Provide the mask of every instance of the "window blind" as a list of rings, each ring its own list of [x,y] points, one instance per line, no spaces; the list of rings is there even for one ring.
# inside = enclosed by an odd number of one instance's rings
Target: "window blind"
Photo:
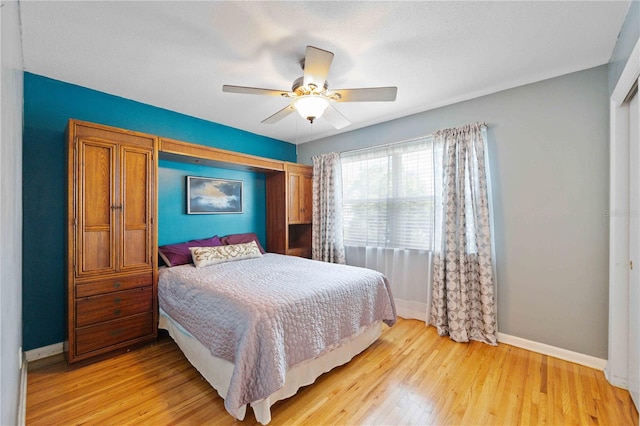
[[[434,181],[432,143],[432,137],[425,137],[410,141],[341,153],[343,188],[343,221],[345,245],[415,249],[431,249],[434,223]]]

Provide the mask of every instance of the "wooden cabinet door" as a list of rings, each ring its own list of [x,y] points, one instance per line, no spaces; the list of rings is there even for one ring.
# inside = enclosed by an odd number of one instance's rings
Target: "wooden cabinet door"
[[[116,144],[100,140],[87,139],[79,141],[77,152],[78,159],[76,171],[76,182],[77,202],[75,210],[75,229],[77,241],[74,254],[75,272],[78,277],[115,272],[117,268],[115,247],[117,198],[115,188],[118,152]]]
[[[302,175],[294,173],[289,173],[289,193],[288,206],[289,224],[294,224],[301,223],[302,217]]]
[[[138,147],[132,147],[124,145],[120,150],[120,200],[118,209],[120,226],[119,231],[120,238],[119,257],[119,270],[124,271],[143,267],[151,268],[152,256],[151,252],[152,242],[152,230],[151,217],[153,199],[152,192],[154,177],[154,172],[152,150]]]
[[[312,223],[313,201],[313,177],[309,175],[303,175],[301,180],[302,196],[302,202],[301,223]]]
[[[311,223],[312,219],[312,176],[304,174],[294,173],[289,172],[289,198],[288,202],[289,216],[289,224],[302,224]]]

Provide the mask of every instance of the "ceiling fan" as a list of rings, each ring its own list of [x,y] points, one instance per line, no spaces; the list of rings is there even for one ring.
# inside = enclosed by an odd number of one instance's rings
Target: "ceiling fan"
[[[351,123],[331,104],[335,102],[360,102],[383,101],[395,101],[398,87],[383,87],[329,90],[328,82],[326,80],[334,53],[311,46],[307,46],[305,56],[300,62],[304,75],[293,82],[291,91],[228,85],[223,85],[223,92],[275,96],[279,96],[291,99],[290,104],[262,121],[261,123],[274,124],[295,111],[311,123],[322,116],[337,129],[343,128]]]

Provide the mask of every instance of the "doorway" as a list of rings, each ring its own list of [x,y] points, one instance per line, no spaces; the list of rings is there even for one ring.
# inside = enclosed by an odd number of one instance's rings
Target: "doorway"
[[[637,409],[640,405],[640,231],[640,113],[638,103],[637,87],[640,74],[640,39],[636,45],[611,96],[610,107],[610,202],[608,211],[610,236],[609,247],[610,254],[609,265],[609,338],[608,358],[605,376],[611,384],[629,390]]]

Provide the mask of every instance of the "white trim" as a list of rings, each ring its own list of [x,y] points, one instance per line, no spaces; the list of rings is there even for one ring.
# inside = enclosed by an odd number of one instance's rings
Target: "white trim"
[[[628,389],[628,381],[627,377],[623,377],[615,375],[611,375],[609,366],[610,362],[607,362],[607,366],[604,371],[604,374],[606,379],[611,385],[624,389]]]
[[[607,360],[602,359],[560,348],[503,333],[497,333],[498,341],[502,343],[539,353],[582,365],[602,371],[606,368]],[[25,363],[23,363],[24,387],[23,391],[26,399],[26,363],[51,356],[59,354],[63,352],[63,342],[58,343],[24,352]],[[417,318],[408,313],[410,312],[419,316],[423,316],[425,311],[421,306],[425,304],[415,302],[409,303],[405,306],[404,300],[396,299],[397,308],[402,307],[405,315],[398,311],[398,316],[405,318],[412,318],[425,321],[427,318]],[[613,385],[621,387],[625,387],[626,381],[621,385],[609,380]],[[617,378],[618,383],[622,378]]]
[[[26,417],[27,395],[27,366],[26,355],[23,353],[21,353],[21,358],[20,391],[18,405],[18,426],[24,426],[26,423]]]
[[[608,364],[606,368],[606,376],[623,378],[625,382],[627,377],[628,303],[629,219],[629,134],[629,118],[627,109],[617,105],[611,100],[610,123],[610,194],[608,216],[609,214],[609,289]]]
[[[62,353],[63,353],[64,346],[63,342],[62,342],[30,350],[25,352],[25,357],[27,362],[29,362],[45,358]]]
[[[603,371],[606,365],[607,361],[603,359],[560,348],[502,333],[498,333],[498,342],[528,350],[534,352],[560,359]]]
[[[640,73],[640,38],[636,43],[636,44],[615,87],[611,97],[612,101],[619,105],[623,102]]]
[[[402,299],[394,298],[397,316],[401,317],[405,319],[414,319],[418,320],[423,321],[428,324],[428,319],[427,314],[429,310],[427,303],[423,302],[402,300]]]
[[[628,221],[629,209],[629,117],[623,102],[640,73],[640,38],[636,44],[614,89],[610,98],[610,182],[609,221],[609,322],[608,362],[605,367],[605,376],[612,385],[627,388],[628,378],[628,327],[629,317],[628,296],[629,280],[628,273],[629,251],[629,225]]]

